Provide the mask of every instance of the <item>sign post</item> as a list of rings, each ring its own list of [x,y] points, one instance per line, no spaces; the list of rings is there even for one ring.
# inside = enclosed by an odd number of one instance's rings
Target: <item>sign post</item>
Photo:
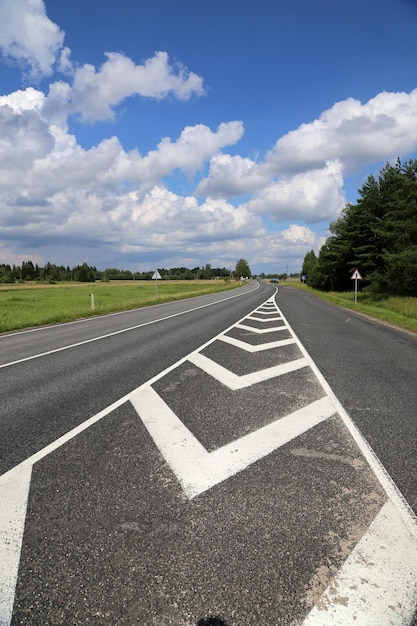
[[[355,305],[357,302],[357,282],[358,280],[362,280],[362,276],[361,275],[357,269],[355,269],[350,279],[355,281]]]
[[[152,278],[156,283],[156,298],[158,298],[158,279],[161,279],[161,276],[157,269],[153,274]]]

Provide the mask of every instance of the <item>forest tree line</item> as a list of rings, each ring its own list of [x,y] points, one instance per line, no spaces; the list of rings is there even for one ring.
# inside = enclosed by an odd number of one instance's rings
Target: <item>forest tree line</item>
[[[45,266],[41,267],[29,260],[19,265],[0,264],[0,283],[11,283],[33,281],[52,283],[68,281],[88,282],[118,280],[151,280],[155,271],[135,272],[113,268],[108,268],[102,271],[98,270],[95,266],[91,266],[86,263],[71,268],[67,266],[53,264],[48,262]],[[238,278],[242,275],[242,270],[246,270],[244,276],[251,277],[249,266],[245,259],[239,259],[233,272],[230,268],[214,268],[209,264],[191,269],[183,267],[165,268],[157,268],[162,279],[177,280],[215,279],[217,278],[230,279],[233,275]]]
[[[417,297],[417,159],[402,163],[399,157],[394,165],[388,163],[380,170],[378,179],[371,174],[359,192],[359,198],[355,204],[347,204],[343,210],[339,219],[329,225],[331,235],[320,249],[318,258],[313,250],[305,256],[302,271],[307,283],[313,287],[325,291],[346,291],[352,289],[352,274],[356,268],[362,277],[359,287],[375,294],[385,294]]]

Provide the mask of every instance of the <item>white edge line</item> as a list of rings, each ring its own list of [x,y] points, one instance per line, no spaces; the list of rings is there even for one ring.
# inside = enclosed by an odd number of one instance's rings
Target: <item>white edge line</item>
[[[16,471],[20,471],[34,464],[72,439],[85,430],[128,401],[137,391],[140,387],[138,387],[127,394],[88,419],[53,442],[26,459],[0,476],[0,486],[6,481],[10,479]],[[147,385],[151,385],[164,376],[175,369],[188,360],[189,356],[202,350],[216,340],[218,335],[201,346],[195,351],[177,361],[173,364],[146,382]],[[232,324],[229,328],[221,332],[229,332],[236,324]]]
[[[0,542],[8,542],[14,538],[14,548],[9,554],[10,558],[8,563],[1,551],[2,561],[6,566],[0,570],[0,626],[9,626],[11,621],[24,528],[27,502],[33,465],[81,433],[129,400],[137,392],[136,388],[98,413],[43,448],[0,476],[0,490],[8,493],[15,490],[16,505],[12,510],[8,508],[3,510],[4,519],[0,520]],[[176,368],[182,363],[186,361],[187,356],[180,360],[150,380],[147,384],[149,385]],[[187,311],[188,312],[216,304],[225,300],[246,295],[241,293],[216,302],[204,305]],[[216,336],[198,349],[200,350],[212,343],[216,340]],[[165,319],[186,313],[182,312],[163,319]],[[16,490],[16,483],[20,483],[20,488]],[[236,324],[232,324],[225,332],[229,330]],[[10,524],[15,528],[10,532]],[[201,447],[198,452],[202,453]]]
[[[11,623],[18,571],[25,524],[26,513],[31,477],[31,468],[30,466],[19,472],[15,472],[10,480],[0,486],[1,509],[0,514],[0,626],[7,626]]]
[[[60,323],[43,325],[41,326],[8,332],[6,331],[0,334],[0,339],[7,338],[12,336],[21,335],[28,333],[32,333],[51,330],[64,326],[91,322],[109,317],[125,315],[139,311],[161,307],[174,302],[179,302],[178,301],[173,301],[154,304],[143,307],[138,307],[126,310],[107,313],[100,315],[96,315]],[[185,298],[183,299],[189,301],[210,296],[215,294],[207,294],[200,296],[193,296],[189,298]],[[257,290],[260,286],[258,281],[256,281],[256,285],[253,289],[249,289],[244,293],[250,293]],[[244,295],[240,293],[229,297],[232,298]],[[245,285],[245,287],[249,287],[251,285]],[[236,289],[244,289],[239,287]],[[224,299],[219,301],[220,302],[224,301]]]
[[[33,466],[37,462],[56,450],[60,447],[97,422],[129,400],[134,390],[118,400],[84,422],[63,435],[50,444],[46,446],[0,476],[0,488],[7,482],[13,478],[14,474]]]
[[[46,356],[66,350],[104,339],[144,327],[183,315],[204,308],[218,304],[231,299],[245,295],[249,293],[247,292],[235,294],[212,303],[208,303],[170,315],[133,326],[96,337],[41,353],[40,353],[0,365],[0,369],[28,361]],[[42,328],[57,328],[57,324],[52,326]],[[259,283],[257,283],[257,288],[248,292],[250,293],[259,288]],[[126,313],[126,312],[119,312],[111,315]],[[40,329],[31,329],[31,332]],[[88,318],[89,321],[94,318]],[[152,305],[155,306],[163,306],[161,305]],[[74,323],[76,322],[70,322],[67,324]],[[166,304],[173,304],[172,303],[163,303]],[[77,320],[79,322],[85,320]],[[132,312],[134,309],[127,312]],[[138,310],[145,310],[143,309],[135,309]],[[16,334],[23,334],[21,333],[13,333]],[[30,331],[22,331],[26,332]],[[11,335],[3,335],[7,336]]]
[[[311,357],[288,323],[281,311],[281,314],[290,331],[326,393],[332,398],[339,414],[354,440],[389,498],[397,508],[409,530],[417,539],[417,518],[410,506],[394,482],[392,478],[367,441],[348,414],[339,401],[324,377]]]

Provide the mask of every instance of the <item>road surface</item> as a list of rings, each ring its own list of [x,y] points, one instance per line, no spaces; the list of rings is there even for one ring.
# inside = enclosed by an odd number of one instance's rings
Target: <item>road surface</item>
[[[411,625],[417,600],[417,527],[412,510],[416,502],[413,453],[415,388],[407,383],[415,371],[417,348],[415,338],[346,312],[297,290],[253,283],[241,291],[56,327],[1,337],[1,402],[0,624],[137,624],[141,626],[250,626]],[[390,394],[381,392],[389,381]]]

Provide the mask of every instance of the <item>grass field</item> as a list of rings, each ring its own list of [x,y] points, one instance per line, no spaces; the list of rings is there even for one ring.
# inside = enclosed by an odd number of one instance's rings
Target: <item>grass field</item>
[[[417,298],[407,297],[376,297],[370,294],[363,292],[359,292],[357,298],[357,302],[354,301],[354,292],[320,292],[300,283],[300,281],[287,281],[287,285],[295,286],[306,290],[315,295],[332,303],[343,307],[375,318],[410,331],[417,333]]]
[[[155,281],[112,281],[108,283],[62,283],[54,285],[34,283],[0,286],[0,333],[30,327],[69,321],[90,316],[142,307],[232,289],[239,286],[239,282],[212,281],[161,281],[156,285]],[[92,306],[92,298],[90,294],[94,294],[94,310]]]
[[[0,286],[0,332],[68,321],[90,316],[142,307],[232,289],[239,286],[239,282],[212,281],[162,281],[158,282],[158,297],[155,281],[112,281],[108,283],[62,283],[54,285],[34,283]],[[359,292],[357,304],[354,300],[354,293],[321,292],[314,290],[298,281],[289,279],[285,284],[305,290],[336,305],[362,313],[391,324],[417,333],[417,298],[394,297],[378,298]],[[91,294],[95,294],[93,310]]]

